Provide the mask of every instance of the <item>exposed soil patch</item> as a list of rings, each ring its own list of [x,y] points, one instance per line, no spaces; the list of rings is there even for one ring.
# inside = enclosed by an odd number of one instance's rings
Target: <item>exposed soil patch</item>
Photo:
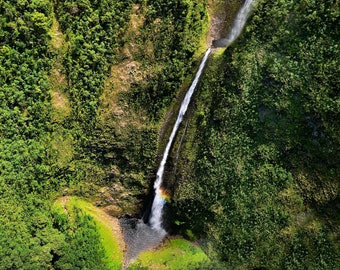
[[[57,108],[61,108],[65,107],[65,105],[68,101],[66,97],[65,97],[63,93],[57,91],[53,91],[52,94],[52,102],[54,107]]]

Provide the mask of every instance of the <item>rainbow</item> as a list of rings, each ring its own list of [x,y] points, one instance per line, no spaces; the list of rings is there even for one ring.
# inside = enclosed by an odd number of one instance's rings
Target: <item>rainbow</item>
[[[167,202],[170,202],[171,198],[171,194],[170,196],[169,192],[162,188],[160,188],[160,194],[161,198]]]

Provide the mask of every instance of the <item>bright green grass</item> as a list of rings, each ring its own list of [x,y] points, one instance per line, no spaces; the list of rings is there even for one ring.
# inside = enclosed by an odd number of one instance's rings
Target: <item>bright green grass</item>
[[[66,207],[77,207],[81,209],[93,218],[96,224],[101,240],[103,246],[105,250],[107,261],[107,265],[112,269],[122,269],[123,253],[121,246],[120,248],[119,242],[117,238],[113,233],[112,228],[112,221],[98,208],[94,206],[90,203],[78,198],[73,197],[67,202]]]
[[[142,253],[132,265],[130,265],[128,269],[175,269],[173,270],[180,269],[195,269],[191,267],[198,263],[209,260],[207,256],[201,249],[190,242],[186,240],[182,239],[175,239],[166,241],[158,250],[152,251],[147,251]]]

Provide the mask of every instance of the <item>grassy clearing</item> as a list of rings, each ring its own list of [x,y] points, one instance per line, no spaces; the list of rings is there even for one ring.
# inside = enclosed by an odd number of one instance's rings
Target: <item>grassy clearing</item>
[[[130,265],[128,269],[138,269],[142,268],[153,269],[194,269],[195,265],[208,260],[207,256],[201,249],[190,242],[186,240],[182,239],[171,239],[170,241],[166,241],[160,248],[154,251],[147,251],[141,254],[134,263]]]
[[[100,235],[102,244],[105,250],[107,261],[107,265],[112,269],[121,269],[122,265],[123,257],[123,248],[124,246],[121,233],[119,226],[118,221],[108,215],[100,209],[94,206],[90,203],[83,200],[79,198],[73,197],[64,197],[67,199],[60,199],[56,204],[63,206],[65,210],[75,207],[79,208],[92,217],[96,223],[98,231]]]

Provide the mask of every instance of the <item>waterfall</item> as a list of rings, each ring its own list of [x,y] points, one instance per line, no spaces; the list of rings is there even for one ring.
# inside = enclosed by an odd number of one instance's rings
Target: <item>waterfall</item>
[[[206,52],[201,62],[200,66],[190,87],[186,94],[184,99],[182,102],[179,113],[165,149],[160,165],[157,172],[156,179],[154,185],[155,195],[151,210],[151,216],[149,220],[150,227],[156,230],[160,233],[165,235],[166,233],[162,226],[162,221],[163,207],[166,202],[165,198],[166,196],[163,191],[161,187],[163,180],[163,176],[166,163],[172,144],[179,126],[182,121],[185,114],[202,72],[204,68],[209,55],[212,52],[210,47]],[[217,41],[219,44],[223,44],[223,47],[226,47],[232,43],[240,34],[244,26],[247,19],[252,6],[251,5],[254,0],[246,0],[244,4],[240,10],[236,18],[232,28],[227,37]],[[217,47],[221,47],[220,45]]]
[[[163,179],[164,170],[168,155],[177,131],[182,120],[186,112],[192,96],[196,87],[209,55],[211,51],[210,47],[206,52],[202,60],[198,70],[193,81],[182,102],[179,113],[165,149],[160,165],[157,172],[156,179],[154,185],[155,193],[155,197],[152,206],[151,212],[151,216],[149,222],[152,228],[159,230],[163,230],[162,227],[162,210],[165,203],[164,195],[162,192],[161,186]]]
[[[244,4],[238,13],[233,24],[233,25],[226,38],[222,38],[213,42],[213,46],[216,47],[228,47],[231,43],[235,41],[241,33],[244,27],[249,15],[252,8],[252,4],[257,0],[246,0]]]

